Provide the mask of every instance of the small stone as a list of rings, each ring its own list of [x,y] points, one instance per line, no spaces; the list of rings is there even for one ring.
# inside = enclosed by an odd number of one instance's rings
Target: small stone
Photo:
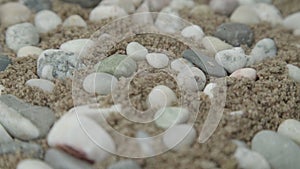
[[[235,111],[228,113],[232,116],[242,116],[244,113],[245,112],[241,110],[239,111]]]
[[[300,36],[300,28],[297,28],[299,29],[295,29],[293,32],[293,35],[298,36]]]
[[[228,49],[232,49],[234,47],[225,42],[215,37],[211,36],[207,36],[202,39],[202,43],[207,50],[212,53],[215,54],[220,51]]]
[[[300,83],[300,68],[291,64],[287,64],[288,72],[289,77],[295,81],[299,83]]]
[[[9,134],[7,132],[4,127],[0,124],[0,136],[1,134],[0,141],[0,145],[6,143],[12,142],[13,140]]]
[[[78,4],[85,8],[89,8],[94,7],[98,4],[100,4],[98,3],[102,0],[62,0],[66,2]]]
[[[43,150],[40,145],[34,143],[30,143],[17,141],[14,141],[12,142],[0,144],[0,155],[10,154],[14,154],[17,152],[19,152],[23,154],[23,155],[27,155],[31,157],[38,158],[42,158],[43,156]]]
[[[98,94],[105,95],[111,93],[116,86],[118,81],[115,77],[109,74],[105,73],[93,73],[89,75],[84,79],[83,86],[84,90],[92,94]]]
[[[8,47],[16,52],[21,48],[26,46],[33,45],[37,45],[39,42],[39,35],[36,28],[30,23],[20,23],[22,24],[17,24],[12,26],[7,29],[6,34],[6,43]]]
[[[195,4],[193,0],[172,0],[169,6],[173,9],[178,10],[178,11],[183,9],[186,8],[192,8]]]
[[[147,0],[149,4],[150,10],[152,12],[158,12],[162,10],[162,9],[166,7],[170,4],[171,0]]]
[[[272,0],[238,0],[239,4],[242,5],[250,5],[258,3],[265,3],[272,4]]]
[[[23,160],[19,162],[16,169],[52,169],[52,167],[51,167],[47,164],[44,162],[40,160],[34,159],[25,159],[27,160]]]
[[[294,119],[288,119],[281,123],[278,129],[278,133],[287,137],[294,141],[296,144],[300,145],[300,122]]]
[[[195,40],[196,41],[201,41],[201,40],[205,34],[204,33],[202,29],[202,28],[197,25],[191,25],[193,26],[189,26],[183,29],[181,33],[182,36],[186,38],[191,38]]]
[[[215,83],[210,83],[207,85],[206,86],[203,91],[206,95],[208,95],[211,100],[214,96],[213,93],[213,89],[218,85]]]
[[[300,22],[299,24],[300,16],[300,12],[295,12],[297,13],[294,13],[288,16],[284,19],[283,24],[285,28],[294,30],[296,29],[300,29]]]
[[[203,4],[199,5],[198,5],[193,8],[190,12],[190,15],[193,16],[197,16],[204,15],[202,16],[208,15],[208,16],[213,14],[213,12],[211,8],[207,5]]]
[[[187,68],[189,68],[193,67],[193,64],[187,60],[183,58],[179,58],[174,60],[173,60],[170,65],[171,69],[172,69],[177,72],[180,72]]]
[[[184,24],[182,20],[180,18],[178,12],[168,7],[166,8],[164,8],[157,16],[157,20],[156,18],[155,25],[157,29],[158,27],[158,30],[164,33],[170,33],[170,34],[178,32],[184,28]]]
[[[0,56],[0,72],[5,70],[11,63],[11,60],[7,57],[9,56],[1,55]]]
[[[163,141],[166,147],[176,151],[182,150],[188,148],[195,142],[196,138],[196,131],[193,127],[192,125],[186,124],[182,124],[180,125],[176,125],[166,130],[163,136]]]
[[[19,2],[23,4],[33,11],[34,12],[38,12],[42,10],[47,10],[52,8],[52,4],[51,0],[19,0]]]
[[[136,62],[132,59],[125,55],[117,54],[110,56],[101,61],[97,64],[97,68],[96,71],[99,72],[107,73],[113,75],[118,78],[123,76],[126,77],[130,77],[133,73],[137,71],[137,66]]]
[[[19,3],[15,2],[10,2],[0,6],[0,16],[1,26],[6,27],[7,27],[20,23],[25,22],[29,20],[31,15],[31,11],[25,6]]]
[[[146,58],[147,53],[148,55],[148,50],[143,46],[137,42],[132,42],[127,45],[126,52],[128,56],[129,57],[136,61],[145,60]]]
[[[167,55],[160,53],[150,53],[146,55],[146,57],[148,64],[155,68],[159,69],[167,67],[169,63],[169,59]]]
[[[250,27],[244,24],[240,23],[224,23],[218,27],[215,33],[215,36],[221,39],[234,46],[235,47],[237,47],[243,44],[248,44],[246,45],[251,46],[253,41],[254,35],[253,31],[250,28]]]
[[[138,24],[141,25],[145,24],[146,25],[153,25],[154,21],[152,14],[150,12],[149,5],[148,1],[143,1],[145,2],[141,5],[139,7],[136,11],[136,14],[132,16],[132,18],[133,22]]]
[[[20,48],[17,54],[17,57],[25,57],[32,56],[36,56],[38,57],[43,51],[42,49],[34,46],[26,46],[21,48]]]
[[[236,48],[225,50],[222,51],[217,53],[215,57],[216,62],[225,68],[229,73],[233,73],[233,72],[246,66],[247,58],[245,54],[243,49],[239,47],[236,47]]]
[[[127,15],[126,11],[118,6],[99,6],[95,8],[91,11],[91,12],[89,16],[89,20],[93,22],[99,22],[103,20],[104,19],[114,18],[118,18],[123,17]]]
[[[252,68],[242,68],[244,69],[239,69],[233,72],[230,76],[231,77],[233,77],[239,79],[246,78],[252,80],[256,80],[257,76],[256,70]]]
[[[264,156],[264,157],[268,162],[271,166],[272,168],[285,169],[294,169],[299,167],[300,165],[299,156],[300,158],[300,147],[292,141],[284,136],[272,131],[263,130],[256,134],[252,140],[252,149],[257,152]]]
[[[213,10],[215,12],[219,14],[226,15],[230,15],[239,4],[237,0],[211,0],[209,6],[210,4],[210,6]]]
[[[166,129],[174,125],[185,123],[189,118],[189,113],[187,109],[179,107],[166,107],[159,109],[156,113],[154,119],[155,117],[155,124],[159,127],[165,129]]]
[[[48,80],[42,79],[32,79],[28,80],[25,84],[32,87],[36,87],[46,92],[47,92],[51,93],[53,90],[55,86],[56,85],[52,82]]]
[[[281,25],[283,21],[283,20],[282,16],[280,12],[274,5],[270,4],[263,3],[259,3],[254,6],[254,9],[259,17],[261,21],[263,21],[271,23],[272,26]]]
[[[147,103],[148,101],[148,106],[151,108],[160,108],[164,107],[171,106],[175,103],[177,102],[177,97],[173,90],[172,90],[168,87],[163,85],[159,85],[155,87],[151,90],[151,91],[148,96]]]
[[[123,161],[119,161],[116,163],[112,164],[107,167],[107,169],[141,169],[141,168],[135,161],[131,160],[121,160]]]
[[[50,149],[46,152],[45,157],[45,162],[46,162],[56,169],[92,169],[92,168],[91,164],[88,163],[79,159],[77,159],[62,151],[55,149]]]
[[[242,5],[244,6],[239,6],[233,13],[230,18],[231,22],[235,22],[240,23],[247,24],[249,25],[256,24],[260,23],[260,19],[256,12],[252,7],[247,5]]]
[[[199,69],[195,67],[193,67],[191,68],[185,69],[178,74],[176,78],[178,84],[181,89],[190,91],[195,92],[203,90],[205,86],[206,82],[206,77],[204,73]]]
[[[93,47],[94,43],[92,40],[88,39],[77,39],[75,40],[71,40],[66,42],[62,44],[61,43],[60,50],[62,50],[68,52],[72,52],[79,56],[83,57],[84,56],[89,53],[87,52]]]
[[[271,169],[270,165],[268,163],[264,157],[258,153],[254,151],[252,151],[246,148],[240,147],[239,146],[235,152],[234,157],[237,159],[239,168],[246,169]]]
[[[37,28],[40,33],[46,33],[51,31],[57,28],[62,22],[61,18],[55,13],[49,10],[43,10],[39,12],[35,15],[35,20],[34,20],[36,28]]]
[[[86,23],[81,16],[77,15],[72,15],[68,17],[63,23],[63,27],[80,27],[87,28],[87,24]]]

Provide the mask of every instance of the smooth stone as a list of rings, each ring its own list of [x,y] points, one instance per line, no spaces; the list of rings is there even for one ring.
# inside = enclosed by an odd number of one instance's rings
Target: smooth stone
[[[150,53],[146,55],[146,59],[149,65],[150,65],[155,68],[159,69],[167,67],[169,63],[169,59],[167,55],[160,53]]]
[[[239,4],[242,5],[250,5],[258,3],[265,3],[272,4],[272,0],[238,0]]]
[[[192,8],[195,4],[194,0],[172,0],[169,5],[172,9],[178,10],[178,11],[183,9],[186,8]]]
[[[5,70],[12,62],[10,61],[12,60],[7,57],[9,56],[1,55],[0,56],[0,72]]]
[[[17,152],[19,152],[23,154],[24,155],[30,155],[31,157],[42,158],[43,156],[43,150],[41,146],[37,144],[34,143],[30,143],[18,141],[14,141],[12,142],[0,144],[0,155],[10,154],[14,154]]]
[[[37,57],[44,51],[41,48],[33,46],[26,46],[24,47],[23,47],[18,50],[17,57],[24,57],[33,56],[37,56]]]
[[[166,7],[170,4],[171,0],[145,0],[149,3],[150,11],[153,12],[158,12],[162,10],[162,9]]]
[[[68,17],[63,23],[63,27],[80,27],[87,28],[87,24],[86,23],[82,17],[78,15],[72,15]]]
[[[206,55],[199,51],[195,51],[188,49],[189,50],[185,50],[182,54],[183,58],[187,59],[189,61],[206,73],[209,75],[219,77],[223,77],[227,75],[227,74],[224,68],[216,62],[216,60],[212,57],[210,57]]]
[[[251,68],[242,68],[244,69],[239,69],[233,72],[233,73],[229,76],[232,77],[239,79],[246,78],[252,80],[256,80],[257,76],[257,73],[255,69]]]
[[[247,5],[242,5],[244,6],[239,6],[232,14],[230,18],[230,21],[233,22],[241,23],[249,25],[256,24],[260,23],[260,19],[256,12],[251,6]]]
[[[254,6],[254,9],[259,17],[261,21],[263,21],[271,23],[272,26],[281,25],[283,21],[283,20],[282,16],[280,12],[274,5],[270,4],[263,3],[259,3]]]
[[[230,15],[239,4],[237,0],[211,0],[209,4],[209,5],[213,10],[216,13],[224,15]]]
[[[6,27],[7,27],[20,23],[25,22],[29,20],[31,15],[31,11],[25,6],[22,4],[15,2],[9,2],[0,6],[0,16],[1,26]]]
[[[145,60],[146,58],[147,53],[148,55],[148,50],[143,46],[137,42],[132,42],[128,44],[126,48],[126,52],[129,58],[131,58],[136,61]]]
[[[300,122],[294,119],[288,119],[281,123],[277,131],[278,131],[278,133],[283,135],[289,138],[295,142],[296,144],[300,145]]]
[[[193,16],[205,15],[203,16],[207,15],[212,15],[214,13],[211,8],[207,5],[205,4],[200,4],[202,5],[197,5],[190,11],[190,15]]]
[[[285,28],[294,30],[296,29],[300,29],[300,25],[299,21],[300,19],[300,12],[295,12],[297,13],[294,13],[286,17],[283,22],[283,25]]]
[[[141,169],[141,168],[135,161],[131,160],[122,160],[120,161],[119,161],[115,163],[108,166],[107,169]]]
[[[183,70],[187,68],[189,68],[193,67],[193,64],[187,60],[183,58],[179,58],[174,60],[173,60],[170,65],[171,69],[177,72],[181,72]]]
[[[211,36],[206,36],[202,39],[202,43],[205,48],[210,52],[214,54],[215,54],[220,51],[228,49],[232,49],[234,47],[229,44],[223,41],[218,38]]]
[[[44,79],[53,80],[53,78],[64,79],[68,78],[72,78],[73,74],[74,71],[84,67],[84,65],[82,64],[79,56],[72,52],[66,52],[62,50],[53,49],[50,49],[43,51],[40,55],[37,61],[37,72],[39,77]]]
[[[92,169],[92,168],[91,164],[88,163],[79,159],[77,159],[74,157],[62,151],[55,149],[50,149],[46,152],[45,157],[45,159],[44,160],[54,168],[57,169]]]
[[[163,142],[167,148],[169,148],[173,150],[178,151],[188,148],[195,142],[196,138],[196,131],[193,127],[192,125],[186,124],[179,124],[181,125],[176,125],[166,130],[163,136]]]
[[[159,109],[155,114],[154,118],[155,120],[155,124],[159,127],[165,129],[175,125],[185,123],[189,118],[189,113],[187,109],[180,107],[166,107]]]
[[[154,150],[152,146],[153,144],[153,140],[149,139],[151,136],[149,134],[142,130],[138,130],[136,133],[136,138],[148,138],[147,140],[142,139],[138,140],[139,146],[141,150],[145,155],[150,157],[151,156],[155,155]]]
[[[129,14],[131,14],[135,12],[135,5],[133,1],[134,0],[102,0],[98,6],[117,6],[123,9]]]
[[[127,12],[122,8],[121,8],[118,6],[99,6],[95,8],[91,11],[91,12],[89,16],[89,20],[93,22],[99,22],[105,19],[114,18],[118,18],[122,17],[127,16]]]
[[[205,35],[201,27],[197,25],[194,25],[186,27],[181,31],[181,35],[186,38],[191,38],[197,42],[197,41],[201,41],[201,40],[204,36]]]
[[[173,90],[166,86],[162,85],[157,85],[159,86],[154,87],[149,94],[147,99],[148,107],[151,108],[160,108],[164,107],[171,106],[175,103],[177,102],[177,97]]]
[[[52,11],[48,10],[43,10],[39,12],[35,15],[35,17],[34,22],[36,27],[40,33],[46,33],[51,31],[55,29],[61,24],[62,24],[62,20],[61,19],[57,14]]]
[[[231,141],[238,147],[236,148],[244,148],[249,149],[248,145],[244,142],[239,140],[235,140],[237,139]]]
[[[12,26],[7,29],[6,34],[6,43],[8,47],[16,52],[21,48],[25,46],[33,45],[37,45],[39,42],[39,35],[36,28],[30,23],[20,23],[22,24],[17,24]]]
[[[300,68],[291,64],[287,64],[288,72],[289,77],[295,81],[299,83],[300,83]]]
[[[32,79],[28,80],[25,84],[32,87],[36,87],[46,92],[47,92],[51,93],[53,90],[55,86],[56,85],[52,82],[48,80],[42,79]]]
[[[99,72],[107,73],[113,75],[118,78],[123,76],[126,77],[130,77],[133,73],[137,71],[137,63],[132,59],[125,55],[117,54],[115,54],[104,59],[98,63],[96,71]]]
[[[88,39],[74,39],[76,40],[71,40],[66,42],[62,44],[61,43],[60,50],[62,50],[68,52],[72,52],[79,56],[83,57],[87,54],[88,54],[89,49],[93,47],[94,43],[92,40]]]
[[[196,92],[203,90],[205,86],[206,82],[206,77],[204,73],[199,69],[195,67],[190,67],[192,68],[185,69],[178,74],[176,78],[177,82],[177,83],[181,89],[189,91]]]
[[[132,16],[132,20],[133,22],[138,24],[141,25],[152,25],[154,24],[154,20],[152,14],[150,13],[150,9],[148,1],[144,1],[144,3],[139,6],[136,11],[136,14]]]
[[[269,164],[263,156],[258,153],[254,151],[252,151],[246,148],[240,147],[238,147],[234,154],[234,157],[237,159],[239,168],[246,169],[271,169],[270,165]]]
[[[49,165],[42,161],[37,159],[27,159],[20,161],[17,166],[16,169],[53,169],[53,168],[49,166]]]
[[[99,94],[103,95],[110,94],[116,86],[118,81],[115,77],[110,74],[104,73],[92,73],[85,78],[83,82],[83,87],[86,92],[93,94]]]
[[[42,10],[47,10],[52,8],[52,4],[51,0],[19,0],[19,2],[23,4],[33,11],[34,12],[38,12]]]
[[[233,73],[233,72],[246,66],[247,60],[247,58],[244,51],[241,47],[234,47],[236,48],[221,51],[219,52],[215,55],[215,59],[217,62],[219,64],[225,68],[229,73]]]
[[[299,161],[300,153],[300,147],[295,143],[288,138],[277,133],[273,131],[264,130],[257,133],[252,140],[252,150],[253,150],[259,153],[265,157],[265,158],[271,166],[272,168],[285,169],[294,169],[299,167],[300,165],[300,159]],[[285,160],[280,160],[280,159],[284,159]]]
[[[2,85],[0,85],[0,96],[2,95],[2,91],[6,88]]]
[[[169,7],[165,8],[157,15],[157,17],[155,23],[156,28],[161,32],[164,33],[172,34],[178,32],[184,28],[184,24],[182,20],[181,20],[177,11],[172,9]]]
[[[48,135],[47,140],[49,146],[53,147],[57,147],[61,149],[75,157],[92,162],[101,162],[109,156],[109,152],[113,154],[116,150],[116,146],[114,141],[110,135],[95,121],[83,115],[78,114],[70,112],[60,118],[53,126]]]
[[[98,4],[100,4],[98,3],[102,0],[63,0],[63,1],[71,3],[79,4],[81,6],[85,8],[89,8],[94,7]]]
[[[254,34],[250,27],[244,24],[240,23],[224,23],[218,27],[215,33],[215,36],[220,39],[223,40],[232,45],[235,47],[237,47],[241,45],[246,44],[249,46],[251,46],[253,42]]]
[[[0,137],[1,135],[0,140],[0,145],[6,143],[12,142],[13,140],[9,134],[7,132],[4,127],[0,124]]]
[[[206,95],[208,95],[211,100],[214,96],[213,93],[213,89],[218,85],[215,83],[210,83],[206,85],[203,91]]]

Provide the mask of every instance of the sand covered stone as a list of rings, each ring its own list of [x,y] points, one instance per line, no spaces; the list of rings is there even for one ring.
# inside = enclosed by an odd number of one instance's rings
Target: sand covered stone
[[[289,138],[299,145],[300,145],[300,122],[294,119],[288,119],[286,120],[280,124],[279,128],[278,129],[278,133],[283,135]]]
[[[105,73],[92,73],[85,78],[83,82],[83,87],[86,92],[93,94],[100,94],[104,95],[109,94],[114,90],[116,86],[118,81],[113,75]]]
[[[10,63],[11,65],[11,60],[7,57],[9,56],[1,55],[0,56],[0,71],[3,71],[7,68]]]
[[[119,161],[113,164],[109,165],[107,169],[141,169],[141,168],[135,161],[131,160],[122,160],[120,161]]]
[[[62,20],[61,19],[57,14],[52,11],[48,10],[43,10],[39,12],[35,15],[35,19],[34,22],[36,27],[40,33],[46,33],[55,29],[59,26],[58,25],[62,24]]]
[[[20,23],[25,22],[29,20],[31,15],[31,12],[27,7],[20,3],[14,2],[9,2],[0,6],[0,15],[1,25],[5,27],[6,27]]]
[[[26,46],[24,47],[23,47],[18,50],[17,57],[24,57],[33,56],[37,56],[37,57],[44,51],[41,48],[33,46]]]
[[[72,15],[68,17],[63,23],[63,27],[81,27],[86,28],[87,26],[86,22],[85,22],[81,16],[77,15]]]
[[[53,168],[49,166],[49,165],[42,161],[37,159],[26,159],[24,160],[23,160],[19,162],[17,168],[15,169],[53,169]]]
[[[53,90],[55,86],[56,85],[52,82],[48,80],[42,79],[32,79],[28,80],[25,84],[32,87],[36,87],[46,92],[50,92],[50,94]]]
[[[136,61],[145,60],[146,58],[147,53],[148,55],[148,50],[143,46],[137,42],[132,42],[128,44],[126,48],[126,52],[128,56],[129,57]]]
[[[147,62],[153,67],[159,69],[167,67],[169,63],[169,59],[167,55],[160,53],[150,53],[146,55]]]
[[[19,1],[30,9],[34,12],[38,12],[42,10],[44,10],[51,9],[52,7],[52,1],[50,0],[19,0]]]
[[[159,109],[155,114],[155,123],[158,127],[166,129],[167,128],[171,127],[171,126],[183,123],[187,121],[189,117],[189,113],[187,109],[180,107],[166,107]]]

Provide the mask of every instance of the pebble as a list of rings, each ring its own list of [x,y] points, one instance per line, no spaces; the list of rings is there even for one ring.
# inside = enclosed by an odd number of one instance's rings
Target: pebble
[[[98,6],[117,6],[123,9],[128,13],[131,14],[135,12],[135,6],[133,0],[102,0]]]
[[[167,55],[160,53],[150,53],[146,55],[146,59],[149,65],[150,65],[155,68],[159,69],[167,67],[169,63],[169,59]]]
[[[182,150],[188,148],[195,142],[196,138],[196,131],[193,127],[192,125],[186,124],[179,124],[181,125],[176,125],[166,130],[163,136],[163,142],[167,148],[177,151]]]
[[[203,16],[208,15],[208,16],[213,14],[213,12],[211,8],[207,5],[203,4],[199,5],[196,5],[190,12],[191,17],[192,16],[196,16],[203,15]]]
[[[258,3],[265,3],[272,4],[272,0],[238,0],[239,4],[242,5],[250,5]]]
[[[146,25],[152,25],[154,24],[154,20],[152,14],[150,13],[150,9],[148,1],[144,1],[144,3],[138,7],[137,11],[136,9],[136,14],[132,16],[132,18],[133,22],[141,25],[145,24]]]
[[[166,7],[170,4],[171,0],[147,0],[148,4],[149,2],[150,11],[153,12],[158,12],[162,10],[162,9]]]
[[[234,157],[237,159],[239,168],[246,169],[271,169],[270,165],[269,164],[263,156],[258,153],[254,151],[252,151],[246,148],[240,147],[238,147],[234,154]]]
[[[296,66],[291,64],[287,64],[288,72],[289,77],[295,81],[299,83],[300,83],[300,68]]]
[[[116,150],[115,142],[107,132],[99,125],[92,119],[89,118],[82,115],[71,113],[67,113],[58,120],[54,125],[50,131],[47,138],[48,145],[52,147],[56,147],[60,148],[75,157],[86,160],[90,162],[100,162],[109,156],[109,152],[114,153]]]
[[[169,5],[172,9],[177,10],[178,10],[178,11],[183,9],[186,8],[191,8],[195,5],[194,0],[172,0],[170,4]]]
[[[26,46],[24,47],[23,47],[18,50],[17,57],[24,57],[33,56],[37,56],[37,57],[44,51],[41,48],[33,46]]]
[[[213,89],[218,85],[215,83],[211,83],[207,84],[203,91],[206,95],[208,95],[211,100],[214,96],[213,93]]]
[[[228,113],[232,116],[242,116],[245,112],[241,110],[237,111],[235,111]]]
[[[5,4],[0,6],[0,16],[1,26],[6,27],[7,27],[20,23],[25,22],[29,20],[31,15],[31,11],[27,7],[22,4],[15,2],[8,2],[10,3],[5,3]]]
[[[8,56],[2,55],[0,53],[0,72],[3,71],[12,63]]]
[[[180,18],[178,12],[174,10],[169,7],[165,8],[157,15],[157,17],[155,23],[156,28],[163,33],[167,33],[172,34],[178,32],[184,28],[184,24],[185,24]]]
[[[257,76],[257,73],[255,69],[251,68],[241,68],[243,69],[239,69],[233,72],[230,76],[231,77],[233,77],[239,79],[246,78],[252,80],[256,80]]]
[[[142,130],[140,130],[136,132],[136,138],[145,138],[143,139],[139,139],[138,141],[140,149],[144,156],[148,156],[149,157],[155,155],[153,147],[153,139],[150,138],[149,134]]]
[[[141,169],[141,168],[135,161],[131,160],[122,160],[120,161],[119,161],[115,163],[108,166],[107,169]]]
[[[46,162],[56,169],[92,169],[92,168],[91,164],[88,163],[75,158],[72,156],[62,151],[55,149],[50,149],[46,152],[45,157],[45,162]]]
[[[281,25],[283,21],[283,20],[282,16],[280,12],[274,5],[263,3],[259,3],[254,6],[254,9],[259,17],[261,21],[263,21],[271,23],[272,26]]]
[[[39,12],[35,15],[35,17],[34,22],[36,27],[40,33],[46,33],[51,31],[55,29],[61,24],[62,24],[62,20],[61,19],[57,14],[52,11],[48,10],[43,10]]]
[[[78,39],[74,40],[71,40],[66,42],[62,44],[61,43],[60,50],[62,50],[68,52],[72,52],[81,57],[82,58],[87,54],[88,54],[89,49],[93,47],[94,43],[92,40],[88,39]]]
[[[232,46],[227,43],[223,41],[218,38],[211,36],[206,36],[202,39],[202,43],[205,48],[215,55],[217,52],[228,49],[232,49],[234,47]]]
[[[71,52],[66,52],[62,50],[53,49],[49,49],[42,52],[37,61],[37,72],[40,78],[51,80],[53,80],[53,78],[63,79],[68,78],[72,78],[73,74],[74,71],[79,69],[83,67],[83,63],[82,65],[80,59],[75,53]]]
[[[293,35],[298,36],[300,36],[300,28],[297,28],[299,29],[295,29],[293,32]]]
[[[300,12],[295,12],[297,13],[294,13],[286,17],[283,22],[283,25],[285,28],[294,30],[296,29],[300,29],[300,25],[299,21],[300,19]]]
[[[66,2],[78,4],[85,8],[89,8],[94,7],[98,4],[100,4],[98,3],[102,0],[62,0]]]
[[[174,60],[173,60],[170,65],[171,69],[172,69],[177,72],[180,72],[187,68],[189,68],[193,67],[193,64],[187,60],[183,58],[179,58]]]
[[[0,136],[1,134],[0,141],[0,145],[6,143],[12,142],[13,140],[9,134],[7,132],[4,127],[0,124]]]
[[[17,166],[16,169],[53,169],[53,168],[49,166],[49,165],[42,161],[37,159],[27,159],[20,161]]]
[[[299,167],[300,165],[299,156],[300,158],[300,147],[292,141],[284,136],[272,131],[263,130],[256,134],[252,140],[252,149],[257,152],[264,156],[267,161],[268,161],[272,168],[285,169],[294,169]]]
[[[177,102],[177,97],[173,90],[166,86],[162,85],[157,85],[159,86],[154,87],[149,94],[147,100],[149,108],[160,108],[164,107],[171,106],[175,103]]]
[[[110,94],[116,86],[118,81],[115,77],[109,74],[105,73],[92,73],[85,78],[83,82],[83,87],[86,92],[93,94],[99,94],[103,95]]]
[[[221,51],[219,52],[215,55],[215,59],[218,63],[219,64],[225,68],[229,73],[233,73],[233,72],[246,66],[247,58],[244,51],[241,47],[234,47],[236,48]]]
[[[126,48],[126,52],[129,58],[131,58],[136,61],[145,60],[146,58],[147,53],[148,55],[148,51],[144,46],[143,47],[140,43],[136,42],[132,42],[128,44]]]
[[[25,46],[33,45],[37,45],[39,42],[39,35],[36,28],[30,23],[20,23],[22,24],[17,24],[12,26],[7,29],[6,34],[6,43],[8,47],[16,52],[21,48]]]
[[[119,7],[120,6],[99,6],[95,8],[91,11],[91,12],[89,16],[89,20],[93,22],[99,22],[105,19],[114,18],[118,18],[123,17],[127,15],[127,13],[124,9]]]
[[[260,23],[260,19],[256,12],[251,6],[247,5],[242,5],[244,6],[239,6],[232,14],[230,18],[230,21],[233,22],[241,23],[249,25],[256,24]]]
[[[18,141],[14,141],[12,142],[0,144],[0,155],[10,154],[14,154],[17,152],[19,152],[23,154],[23,155],[27,155],[31,157],[38,158],[42,158],[43,156],[43,150],[40,145],[34,143],[30,143]]]
[[[109,57],[104,59],[98,63],[96,71],[99,72],[107,73],[113,75],[118,78],[123,76],[126,77],[130,77],[133,73],[137,71],[137,66],[136,62],[132,59],[125,55],[117,54],[110,56]]]
[[[216,13],[224,15],[230,15],[239,4],[237,0],[211,0],[209,4],[209,5],[213,10]]]
[[[63,23],[63,27],[80,27],[87,28],[87,24],[86,23],[82,17],[78,15],[72,15],[68,17]]]
[[[196,41],[201,41],[201,40],[204,36],[205,35],[201,27],[197,25],[193,25],[191,26],[186,27],[181,31],[181,35],[186,38],[190,38]]]
[[[52,82],[48,80],[42,79],[32,79],[28,80],[25,84],[31,87],[36,87],[46,92],[47,92],[51,93],[53,90],[55,86],[56,85]]]
[[[159,109],[155,114],[154,119],[155,117],[155,124],[159,127],[165,129],[166,129],[174,125],[185,123],[189,118],[189,113],[187,109],[180,107],[166,107]]]
[[[294,141],[296,144],[300,145],[300,122],[294,119],[288,119],[281,123],[278,129],[278,133],[287,137]]]
[[[244,24],[240,23],[224,23],[218,27],[215,33],[215,36],[222,40],[223,40],[232,45],[235,47],[237,47],[241,45],[246,44],[249,46],[251,46],[253,42],[254,34],[250,27]]]
[[[23,4],[33,11],[34,12],[38,12],[42,10],[47,10],[52,8],[52,4],[51,0],[19,0],[19,2]]]
[[[178,74],[176,78],[177,82],[177,83],[181,89],[190,91],[195,92],[197,92],[203,90],[205,86],[206,82],[206,77],[204,73],[199,69],[195,67],[191,67],[193,68],[185,69]]]

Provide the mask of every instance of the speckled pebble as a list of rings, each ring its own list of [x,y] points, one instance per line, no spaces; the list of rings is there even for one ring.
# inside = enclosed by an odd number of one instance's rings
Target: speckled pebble
[[[34,22],[36,27],[40,33],[46,33],[55,29],[59,26],[58,25],[62,24],[62,20],[61,19],[57,14],[52,11],[48,10],[43,10],[39,12],[35,15],[35,19]]]
[[[204,73],[199,69],[195,67],[191,67],[193,68],[189,68],[185,69],[178,74],[176,78],[177,82],[177,83],[181,89],[189,91],[196,92],[203,90],[205,86],[206,82],[206,77]]]

